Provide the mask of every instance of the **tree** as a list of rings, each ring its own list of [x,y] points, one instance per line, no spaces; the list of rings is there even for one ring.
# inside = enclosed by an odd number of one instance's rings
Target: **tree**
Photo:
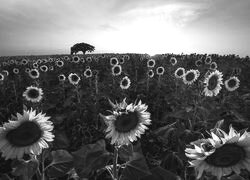
[[[82,51],[84,55],[87,51],[90,52],[91,52],[95,50],[95,47],[89,44],[85,43],[79,43],[75,44],[75,45],[71,47],[71,55],[74,54],[79,53],[77,52]]]

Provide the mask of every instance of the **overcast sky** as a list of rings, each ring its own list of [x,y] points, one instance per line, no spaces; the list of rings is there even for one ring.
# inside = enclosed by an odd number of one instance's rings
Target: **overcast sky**
[[[243,56],[250,55],[250,0],[0,0],[0,56],[13,55],[65,54],[70,52],[70,47],[76,43],[81,42],[88,42],[96,47],[96,53],[107,53],[111,52],[124,53],[129,52],[154,54],[159,53],[209,53],[230,54],[234,53]]]

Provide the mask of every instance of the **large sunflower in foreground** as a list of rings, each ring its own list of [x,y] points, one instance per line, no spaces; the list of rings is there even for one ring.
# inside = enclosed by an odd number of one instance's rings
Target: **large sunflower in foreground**
[[[245,131],[243,134],[238,133],[231,125],[228,135],[222,130],[218,128],[213,132],[211,132],[211,138],[205,139],[201,139],[191,143],[192,148],[185,148],[186,156],[194,160],[189,162],[191,166],[195,168],[198,174],[197,176],[198,180],[202,175],[204,171],[209,172],[220,180],[222,176],[230,175],[233,172],[240,174],[240,169],[246,169],[250,172],[250,133]]]
[[[205,87],[203,91],[206,97],[207,96],[211,96],[209,97],[216,96],[217,96],[222,88],[221,85],[223,85],[223,79],[223,75],[220,71],[216,70],[207,74],[205,79],[204,82]]]
[[[136,141],[138,136],[140,138],[141,134],[144,134],[146,129],[148,129],[149,128],[145,125],[150,125],[151,123],[150,117],[150,113],[146,111],[147,109],[147,105],[143,104],[140,100],[137,105],[136,103],[132,103],[128,105],[123,100],[122,104],[126,106],[118,110],[114,110],[112,114],[112,115],[107,116],[101,115],[101,116],[104,120],[107,126],[106,132],[107,132],[106,138],[111,138],[111,144],[114,144],[119,146],[122,145],[126,145],[130,143],[131,142]]]
[[[23,94],[23,95],[27,101],[36,102],[40,102],[42,100],[43,96],[43,90],[40,88],[34,86],[31,86],[27,87]]]
[[[53,142],[54,136],[51,131],[53,130],[53,125],[51,121],[48,121],[50,117],[48,117],[41,113],[37,113],[31,109],[28,111],[24,111],[22,116],[18,112],[16,118],[14,115],[10,121],[3,124],[3,127],[0,127],[0,151],[2,152],[2,156],[6,159],[14,159],[16,158],[21,159],[24,154],[33,154],[37,155],[41,154],[43,148],[49,148],[47,142]]]

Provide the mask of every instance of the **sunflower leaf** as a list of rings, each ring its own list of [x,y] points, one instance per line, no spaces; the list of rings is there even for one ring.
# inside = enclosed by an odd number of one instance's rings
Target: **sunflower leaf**
[[[52,151],[51,154],[53,158],[52,162],[47,166],[47,172],[50,178],[51,177],[59,177],[63,176],[69,172],[73,167],[73,159],[72,155],[65,150],[59,150],[55,151]]]
[[[176,180],[180,179],[180,178],[170,171],[167,170],[162,168],[163,167],[157,166],[159,167],[156,167],[150,170],[150,171],[152,174],[142,178],[139,180],[154,180],[152,179],[157,180],[155,179],[160,180]]]
[[[80,149],[79,150],[72,153],[72,154],[74,158],[74,166],[77,174],[82,178],[86,178],[90,177],[92,172],[99,169],[104,168],[107,164],[112,158],[112,154],[108,152],[107,153],[105,142],[103,139],[98,141],[94,144],[89,144],[84,146]]]
[[[27,179],[31,179],[36,172],[38,168],[39,164],[38,160],[34,159],[32,159],[28,161],[23,160],[19,160],[15,161],[12,165],[12,175],[16,176],[20,176]]]
[[[121,180],[137,180],[143,177],[147,176],[151,174],[148,167],[146,163],[145,157],[137,152],[135,153],[133,153],[134,158],[130,158],[133,159],[127,163],[125,169],[122,171]]]

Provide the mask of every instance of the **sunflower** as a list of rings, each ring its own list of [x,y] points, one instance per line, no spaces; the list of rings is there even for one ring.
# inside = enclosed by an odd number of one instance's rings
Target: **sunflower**
[[[176,69],[174,74],[176,78],[182,78],[185,74],[185,69],[181,67],[180,67]]]
[[[62,82],[63,82],[67,79],[66,78],[64,74],[60,74],[59,76],[58,74],[58,80]]]
[[[129,88],[131,83],[130,79],[126,76],[125,77],[124,76],[120,82],[120,85],[121,89],[128,89]]]
[[[112,68],[112,75],[115,76],[119,76],[121,74],[122,70],[122,69],[121,65],[114,65]]]
[[[70,73],[68,77],[69,82],[73,85],[77,85],[79,82],[80,81],[80,77],[75,73]]]
[[[33,68],[36,69],[39,67],[38,64],[39,63],[33,63]]]
[[[25,68],[25,72],[28,73],[30,72],[30,68]]]
[[[57,60],[56,62],[56,66],[61,67],[65,66],[64,65],[64,62],[61,60]]]
[[[72,61],[75,63],[79,63],[80,59],[78,56],[73,56]]]
[[[110,57],[110,65],[113,66],[118,65],[119,62],[117,58],[116,57],[112,57],[111,59]]]
[[[43,72],[47,72],[48,71],[48,67],[46,65],[42,65],[41,67],[40,65],[40,70]]]
[[[202,65],[202,61],[203,60],[199,59],[195,61],[195,65],[198,67]]]
[[[1,72],[0,75],[0,82],[4,80],[4,76]]]
[[[91,61],[92,63],[92,58],[90,57],[88,57],[87,56],[86,61],[90,63]]]
[[[225,88],[229,91],[234,91],[239,88],[240,82],[241,81],[237,78],[239,77],[233,76],[231,77],[224,82],[225,86]]]
[[[206,97],[207,96],[211,96],[209,97],[216,96],[217,96],[222,88],[221,85],[223,85],[223,77],[222,79],[223,74],[220,71],[216,70],[215,71],[208,73],[208,74],[205,79],[204,81],[205,87],[203,91]]]
[[[12,59],[8,62],[10,62],[10,64],[14,64],[16,62]]]
[[[39,78],[40,74],[38,70],[36,69],[32,69],[29,71],[29,75],[32,79],[36,79]]]
[[[186,156],[194,160],[189,162],[196,170],[198,175],[198,179],[201,177],[204,171],[209,172],[215,176],[219,179],[223,176],[229,175],[233,172],[240,174],[240,169],[246,169],[250,172],[250,133],[246,131],[242,134],[234,130],[232,126],[231,126],[228,134],[222,130],[218,128],[211,132],[211,138],[198,140],[191,143],[192,148],[185,148]]]
[[[66,62],[67,61],[70,59],[68,56],[64,56],[63,58]]]
[[[153,78],[154,76],[154,72],[151,68],[147,73],[148,77]]]
[[[17,68],[13,68],[13,73],[15,74],[19,74],[19,69]]]
[[[212,62],[210,65],[210,69],[212,70],[216,70],[217,68],[217,63],[216,62]]]
[[[177,59],[175,57],[171,57],[170,60],[170,62],[173,66],[177,64]]]
[[[208,65],[211,64],[212,60],[211,56],[207,56],[204,61],[206,65],[207,63]]]
[[[143,104],[140,100],[137,105],[136,103],[132,103],[128,105],[125,102],[124,106],[125,105],[123,109],[117,111],[113,111],[112,115],[106,116],[100,114],[107,126],[106,132],[107,132],[106,138],[111,138],[111,144],[114,144],[119,146],[121,145],[125,145],[130,144],[130,142],[136,141],[138,136],[140,138],[141,134],[144,134],[146,129],[148,129],[149,128],[145,125],[151,125],[150,114],[151,113],[147,112],[147,105]]]
[[[163,75],[165,71],[164,67],[160,66],[161,67],[157,67],[156,71],[157,75]]]
[[[80,57],[80,62],[84,63],[85,61],[86,60],[82,57],[81,59]]]
[[[37,61],[38,64],[41,64],[42,62],[41,58],[40,60],[39,58]]]
[[[124,64],[125,62],[125,61],[124,57],[123,57],[119,59],[119,64]]]
[[[27,87],[23,94],[23,95],[27,101],[36,102],[40,102],[43,97],[43,90],[40,88],[32,86],[28,86],[30,87]]]
[[[89,78],[93,76],[92,70],[89,68],[91,67],[87,68],[86,69],[84,72],[84,76],[87,78]]]
[[[190,85],[194,83],[198,78],[199,74],[198,72],[200,71],[196,70],[190,69],[192,70],[189,70],[184,74],[183,79],[184,84]]]
[[[147,62],[147,67],[149,68],[153,68],[155,65],[155,60],[153,59],[149,59]]]
[[[125,55],[123,58],[125,59],[123,60],[127,60],[125,61],[130,60],[130,56],[129,55]]]
[[[53,124],[51,121],[47,121],[51,118],[45,115],[47,114],[37,113],[31,109],[29,112],[24,110],[23,115],[17,113],[17,116],[12,116],[12,119],[8,123],[4,123],[2,128],[0,126],[0,151],[2,152],[2,156],[6,159],[16,159],[14,158],[21,159],[24,154],[32,154],[37,155],[41,154],[43,148],[48,148],[49,146],[46,142],[53,142],[54,136],[51,131],[53,130]]]
[[[22,65],[27,65],[29,61],[26,59],[22,59],[21,62]]]
[[[5,76],[9,76],[9,72],[6,70],[4,70],[1,72],[5,74]]]

